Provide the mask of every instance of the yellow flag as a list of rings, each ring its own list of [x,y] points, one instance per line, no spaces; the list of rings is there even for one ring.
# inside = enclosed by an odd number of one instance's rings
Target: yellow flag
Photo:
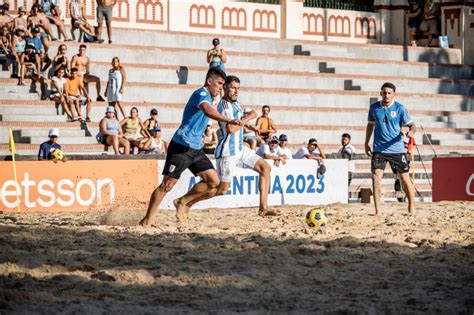
[[[10,129],[9,146],[9,150],[13,156],[14,154],[15,156],[16,152],[15,145],[13,136],[13,132],[11,128]]]

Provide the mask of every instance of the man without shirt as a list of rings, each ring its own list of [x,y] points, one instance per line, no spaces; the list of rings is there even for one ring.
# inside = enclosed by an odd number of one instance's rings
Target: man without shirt
[[[242,125],[240,120],[231,119],[219,114],[213,106],[214,101],[219,97],[226,78],[225,73],[218,68],[210,68],[206,76],[205,85],[194,92],[185,106],[181,124],[170,141],[163,171],[164,178],[161,184],[154,191],[151,196],[147,212],[144,218],[140,221],[140,225],[147,227],[151,226],[153,217],[156,213],[161,202],[165,196],[175,185],[184,171],[188,169],[196,176],[200,176],[203,180],[196,184],[187,194],[173,201],[177,210],[176,214],[178,221],[185,221],[190,206],[199,200],[204,200],[215,196],[220,182],[217,174],[211,162],[202,149],[202,136],[210,118],[232,125]]]
[[[368,123],[366,128],[365,149],[366,154],[372,157],[371,166],[372,170],[373,190],[375,210],[377,215],[382,213],[381,190],[381,183],[385,167],[387,162],[391,165],[392,169],[397,172],[408,199],[408,210],[410,214],[415,214],[414,202],[415,200],[415,189],[409,177],[409,164],[405,150],[402,131],[402,126],[408,126],[409,130],[407,134],[408,138],[413,138],[416,130],[416,127],[404,106],[394,100],[396,93],[396,86],[388,82],[382,85],[380,94],[383,99],[371,105],[368,114]],[[370,147],[369,142],[373,131],[374,135],[373,148]]]
[[[81,43],[78,54],[74,55],[71,60],[71,68],[77,68],[79,74],[83,79],[84,83],[88,84],[92,82],[95,83],[97,92],[97,101],[105,101],[100,94],[101,86],[100,78],[94,75],[90,74],[90,59],[86,54],[87,50],[87,46]]]

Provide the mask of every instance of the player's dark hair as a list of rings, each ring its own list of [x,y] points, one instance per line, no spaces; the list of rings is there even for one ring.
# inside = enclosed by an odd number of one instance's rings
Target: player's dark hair
[[[262,110],[266,108],[268,108],[270,111],[270,106],[268,105],[263,105],[262,108]]]
[[[206,75],[205,84],[206,85],[209,78],[218,76],[225,80],[226,80],[227,77],[224,71],[217,67],[214,67],[209,69]]]
[[[240,79],[237,77],[232,75],[228,75],[226,79],[225,84],[228,84],[226,85],[233,83],[231,82],[236,82],[240,84]]]
[[[71,69],[71,74],[73,72],[77,72],[78,70],[78,68],[74,67],[72,68]]]
[[[349,138],[347,139],[351,140],[351,135],[347,133],[343,133],[341,137],[344,138]]]
[[[79,48],[83,48],[87,49],[87,46],[85,44],[81,44],[79,47]]]
[[[393,90],[395,93],[396,89],[395,85],[389,82],[387,82],[383,84],[381,88],[382,91],[385,88],[389,88]]]

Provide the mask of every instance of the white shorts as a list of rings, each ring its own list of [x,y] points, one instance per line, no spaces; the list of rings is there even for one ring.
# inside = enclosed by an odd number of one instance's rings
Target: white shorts
[[[232,178],[233,174],[232,175],[233,170],[237,167],[241,167],[244,165],[252,169],[254,168],[257,162],[261,157],[257,155],[254,151],[244,146],[243,150],[238,155],[225,157],[216,160],[217,171],[219,175],[221,181],[230,182]]]

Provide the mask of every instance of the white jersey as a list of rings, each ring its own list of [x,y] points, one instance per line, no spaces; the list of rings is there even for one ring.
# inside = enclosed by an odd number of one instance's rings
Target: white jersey
[[[301,147],[293,156],[294,159],[302,159],[306,158],[305,155],[312,155],[316,157],[322,156],[321,155],[318,149],[315,149],[311,154],[309,151],[307,147],[305,146]]]
[[[272,151],[269,144],[268,143],[264,143],[257,149],[256,154],[263,158],[265,158],[265,155],[276,157],[280,156],[285,155],[285,154],[280,147],[281,146],[278,146]]]
[[[241,128],[237,131],[233,133],[228,133],[226,127],[226,123],[222,122],[218,122],[220,128],[217,133],[218,135],[218,144],[215,150],[215,155],[216,159],[232,156],[238,155],[242,152],[244,147],[243,134],[243,128]],[[217,107],[217,111],[224,116],[228,118],[236,120],[241,118],[242,120],[243,112],[238,101],[232,103],[223,99],[221,99]]]

